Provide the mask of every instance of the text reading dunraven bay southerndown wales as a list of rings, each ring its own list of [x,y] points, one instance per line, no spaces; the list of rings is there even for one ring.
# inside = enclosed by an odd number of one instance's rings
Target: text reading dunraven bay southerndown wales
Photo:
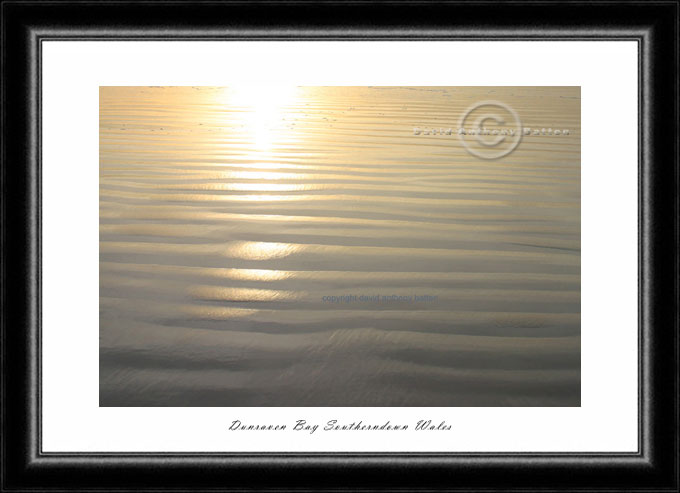
[[[450,431],[452,426],[443,421],[436,422],[431,420],[419,420],[413,425],[392,423],[389,419],[381,424],[369,423],[365,423],[361,420],[344,423],[334,419],[327,421],[322,427],[317,423],[311,423],[306,420],[298,420],[289,424],[280,423],[276,424],[267,423],[251,424],[244,423],[240,420],[233,420],[228,428],[229,431],[301,431],[312,434],[318,430],[325,431],[405,431],[409,430],[418,431]]]

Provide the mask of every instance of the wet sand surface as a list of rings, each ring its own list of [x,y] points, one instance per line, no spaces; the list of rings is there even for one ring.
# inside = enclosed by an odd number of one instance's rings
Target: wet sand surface
[[[100,95],[100,406],[580,406],[580,88],[514,87],[333,87],[283,88],[102,87]],[[569,135],[527,135],[508,156],[489,161],[469,154],[455,134],[461,114],[475,101],[499,100],[515,109],[525,127],[569,128]],[[414,128],[454,128],[453,135],[416,133]]]

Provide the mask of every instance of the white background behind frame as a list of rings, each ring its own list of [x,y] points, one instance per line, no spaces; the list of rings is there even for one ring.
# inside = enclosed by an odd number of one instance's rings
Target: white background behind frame
[[[291,452],[304,451],[411,452],[636,452],[638,447],[638,319],[637,266],[638,46],[636,41],[481,42],[477,41],[223,42],[42,41],[42,301],[42,452]],[[216,408],[98,408],[98,275],[99,245],[98,100],[99,85],[175,85],[226,86],[236,84],[455,86],[581,86],[582,103],[581,358],[581,408]],[[227,427],[234,418],[250,423],[293,423],[297,418],[320,424],[332,419],[380,424],[388,420],[411,425],[420,419],[445,420],[454,427],[448,432],[281,432],[228,432]]]

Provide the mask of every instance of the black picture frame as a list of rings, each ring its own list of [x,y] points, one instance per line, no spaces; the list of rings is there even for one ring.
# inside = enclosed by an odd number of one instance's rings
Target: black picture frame
[[[87,1],[2,1],[2,491],[142,490],[239,490],[252,489],[303,490],[536,490],[679,491],[678,462],[678,251],[678,53],[679,1],[489,1],[323,2]],[[637,453],[381,454],[324,453],[172,454],[44,453],[40,451],[41,203],[41,43],[46,40],[133,40],[355,40],[636,40],[639,45],[639,403],[640,449]]]

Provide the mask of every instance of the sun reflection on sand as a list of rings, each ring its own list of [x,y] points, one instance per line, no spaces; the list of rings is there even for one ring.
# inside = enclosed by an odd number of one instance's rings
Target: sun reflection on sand
[[[261,242],[244,241],[238,242],[234,245],[228,248],[227,255],[231,257],[252,260],[266,260],[286,257],[294,253],[299,250],[302,246],[285,243]]]
[[[224,89],[219,97],[224,105],[228,106],[232,112],[240,112],[241,128],[247,141],[251,144],[254,151],[264,153],[274,148],[277,142],[282,141],[284,136],[287,140],[292,136],[286,135],[285,118],[291,105],[296,103],[298,95],[298,88],[294,86],[266,86],[254,85],[252,86],[234,86]]]
[[[219,286],[199,285],[187,287],[187,293],[193,298],[206,301],[230,301],[255,302],[293,300],[302,297],[304,293],[280,290],[262,289],[235,288]]]

